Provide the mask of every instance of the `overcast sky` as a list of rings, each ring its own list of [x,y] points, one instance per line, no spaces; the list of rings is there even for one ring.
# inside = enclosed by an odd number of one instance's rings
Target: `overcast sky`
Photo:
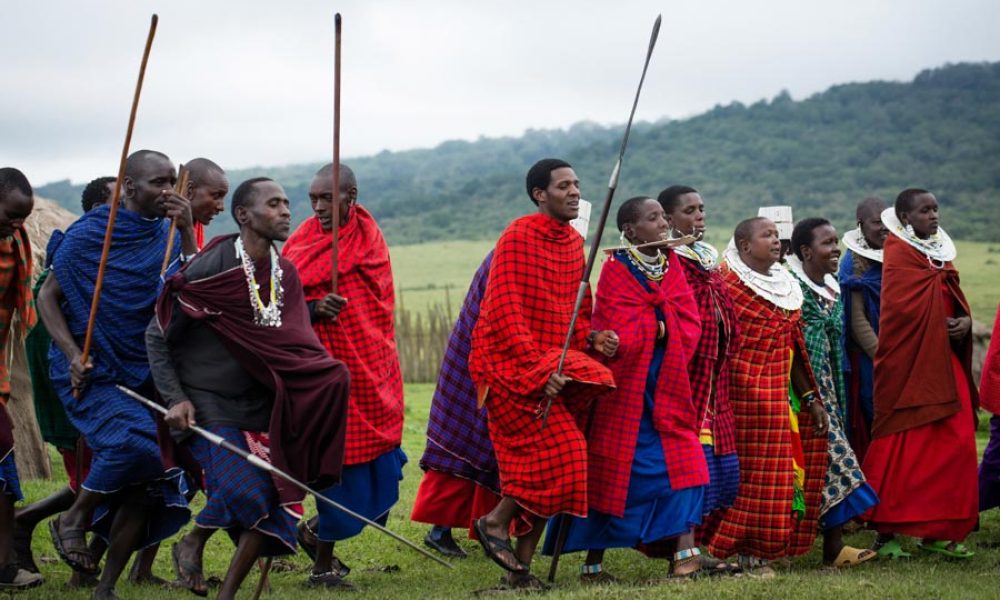
[[[325,160],[332,153],[333,13],[343,13],[342,157],[436,145],[445,140],[521,134],[525,129],[564,127],[583,119],[611,125],[626,120],[654,18],[662,12],[663,24],[637,117],[643,120],[686,117],[734,100],[750,103],[787,89],[798,100],[838,83],[879,79],[907,81],[921,70],[955,61],[1000,61],[1000,3],[995,0],[841,0],[835,3],[795,0],[602,1],[303,1],[244,0],[233,2],[181,1],[61,1],[5,2],[0,37],[0,164],[20,167],[36,185],[67,177],[77,181],[115,173],[150,13],[161,15],[131,148],[156,148],[181,161],[201,154],[231,168]]]

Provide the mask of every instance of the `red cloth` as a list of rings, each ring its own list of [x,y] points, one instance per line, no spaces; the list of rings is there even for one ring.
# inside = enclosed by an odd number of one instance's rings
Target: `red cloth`
[[[589,491],[590,509],[618,517],[624,516],[632,466],[644,403],[644,395],[658,329],[656,309],[662,310],[666,326],[666,350],[657,379],[654,398],[653,423],[660,436],[671,489],[676,490],[708,484],[709,478],[704,452],[699,441],[699,423],[692,400],[687,372],[689,360],[697,344],[701,331],[698,309],[676,255],[668,250],[668,269],[661,282],[647,281],[650,290],[645,289],[625,264],[612,255],[604,264],[597,289],[593,323],[594,329],[615,331],[621,341],[615,357],[602,360],[611,370],[618,389],[597,399],[588,439]]]
[[[371,461],[401,444],[404,411],[403,384],[394,332],[394,287],[388,246],[375,220],[362,206],[354,205],[347,224],[339,228],[338,294],[348,299],[348,305],[335,320],[321,318],[312,323],[317,335],[332,356],[346,364],[352,377],[348,412],[345,466]],[[319,220],[314,216],[307,219],[289,238],[281,251],[299,270],[307,301],[318,301],[331,292],[332,239],[331,232],[323,230]]]
[[[77,467],[79,461],[80,476],[85,480],[89,473],[90,465],[92,458],[92,451],[84,444],[80,444],[76,448],[70,449],[58,449],[63,461],[64,468],[68,478],[68,486],[74,493],[78,490]],[[77,450],[82,447],[83,452],[82,456]]]
[[[435,470],[426,470],[418,488],[410,520],[443,527],[469,529],[472,538],[472,522],[493,510],[501,498],[487,488],[473,481]]]
[[[983,409],[995,414],[1000,414],[1000,338],[1000,305],[998,309],[994,324],[991,341],[983,364],[980,385],[980,405]]]
[[[545,518],[564,511],[583,518],[587,512],[587,449],[581,426],[593,398],[615,386],[610,371],[583,352],[590,329],[591,298],[587,293],[577,321],[563,371],[572,381],[553,402],[544,431],[537,412],[544,406],[543,387],[555,370],[569,325],[584,267],[582,238],[570,225],[538,213],[516,219],[498,239],[479,319],[474,329],[469,364],[470,373],[487,407],[490,436],[497,455],[502,495],[513,499],[530,512]]]
[[[739,348],[739,328],[729,291],[719,269],[705,270],[698,261],[678,256],[697,303],[701,322],[701,337],[689,365],[689,375],[695,409],[699,417],[699,427],[712,429],[714,454],[723,455],[735,453],[735,421],[729,398],[729,360]]]
[[[974,407],[979,405],[971,374],[972,336],[966,336],[958,350],[966,375],[965,391],[960,392],[950,366],[952,348],[945,325],[947,316],[946,299],[940,292],[941,285],[946,286],[960,313],[972,315],[959,283],[959,274],[950,262],[940,269],[931,266],[926,256],[896,236],[890,235],[884,244],[881,307],[878,346],[874,359],[874,418],[872,428],[872,439],[941,420],[960,411],[962,394],[969,393]]]
[[[863,463],[863,470],[869,483],[879,496],[880,502],[866,516],[872,527],[881,533],[890,533],[941,540],[961,541],[975,528],[978,521],[979,497],[977,474],[978,455],[975,436],[971,385],[967,378],[967,368],[956,351],[947,354],[944,367],[954,379],[959,398],[959,410],[947,417],[873,439]],[[940,285],[936,291],[948,316],[953,315],[960,302],[954,297],[950,286]],[[887,329],[882,324],[879,339],[880,348]],[[892,294],[892,290],[883,287],[883,299]],[[886,306],[883,300],[882,323],[886,322]],[[942,331],[947,330],[943,319],[937,325]]]
[[[331,358],[313,332],[297,271],[289,261],[280,259],[284,296],[281,327],[255,325],[245,276],[241,268],[219,269],[213,275],[189,282],[185,275],[189,269],[224,264],[223,253],[233,253],[236,235],[216,237],[178,273],[167,280],[157,303],[156,317],[169,342],[172,333],[168,328],[175,305],[192,319],[201,320],[213,330],[243,367],[275,394],[269,426],[272,464],[301,481],[321,489],[340,481],[344,451],[345,420],[349,376],[343,364]],[[305,493],[276,476],[274,480],[283,506],[301,501]],[[256,280],[262,290],[267,290],[270,283],[270,262],[266,257],[256,264]]]
[[[199,251],[204,247],[205,235],[205,227],[200,221],[196,221],[193,223],[193,227],[195,235],[196,246]]]
[[[738,494],[733,506],[726,510],[715,531],[710,533],[708,549],[714,556],[725,557],[738,553],[769,559],[803,554],[809,551],[816,536],[818,515],[821,504],[821,491],[828,464],[826,438],[815,435],[815,426],[807,410],[799,413],[799,427],[806,470],[804,491],[806,514],[800,522],[793,515],[793,440],[789,416],[789,362],[790,350],[806,357],[799,311],[782,310],[758,296],[740,280],[736,274],[726,269],[723,276],[730,289],[741,332],[740,351],[732,358],[730,397],[736,420],[736,442],[740,465],[740,481]],[[812,376],[807,359],[803,363]]]

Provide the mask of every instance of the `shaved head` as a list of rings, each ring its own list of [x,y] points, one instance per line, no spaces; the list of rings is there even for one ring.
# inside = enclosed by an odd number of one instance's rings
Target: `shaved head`
[[[340,179],[339,183],[342,191],[346,191],[357,186],[356,178],[353,171],[346,164],[340,163]],[[332,163],[328,163],[319,169],[316,173],[314,177],[332,177],[333,173],[333,167]]]
[[[766,223],[771,223],[770,219],[763,217],[754,217],[743,221],[738,224],[734,231],[734,241],[738,248],[741,241],[751,241],[755,230],[758,225]]]
[[[886,204],[881,198],[872,196],[864,199],[859,202],[856,208],[856,220],[863,221],[881,214],[886,209]]]
[[[125,174],[126,178],[135,178],[140,175],[147,164],[152,159],[161,159],[169,162],[169,157],[163,153],[153,150],[143,149],[135,152],[130,155],[127,160]]]
[[[206,158],[195,158],[182,165],[188,171],[191,182],[197,185],[203,181],[211,174],[218,174],[225,175],[225,171],[218,165],[214,162]]]

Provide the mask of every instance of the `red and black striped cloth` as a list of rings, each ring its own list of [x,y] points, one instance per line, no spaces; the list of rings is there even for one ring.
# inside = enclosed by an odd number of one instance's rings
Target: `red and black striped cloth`
[[[584,353],[590,326],[591,301],[588,293],[580,313],[563,373],[572,380],[553,403],[544,431],[537,413],[544,404],[543,387],[555,369],[568,328],[584,266],[582,237],[569,225],[539,213],[516,219],[498,239],[479,319],[473,333],[469,367],[474,382],[487,407],[490,435],[497,455],[502,495],[510,497],[530,512],[545,518],[564,511],[581,517],[587,514],[587,448],[581,426],[593,398],[615,386],[610,371]]]
[[[312,323],[316,334],[333,357],[344,362],[349,370],[351,381],[348,409],[345,466],[368,462],[401,445],[404,407],[403,385],[394,332],[394,287],[388,247],[372,215],[360,205],[354,205],[347,223],[339,229],[338,294],[346,298],[348,303],[335,320],[323,318]],[[332,239],[330,231],[325,231],[314,215],[301,224],[283,246],[283,256],[292,262],[299,271],[307,301],[319,301],[331,292]]]
[[[740,349],[732,359],[730,398],[736,419],[736,443],[740,466],[739,492],[733,506],[726,510],[715,531],[709,534],[708,551],[718,557],[742,554],[768,559],[800,555],[809,551],[816,536],[822,486],[827,466],[827,437],[815,435],[815,424],[807,411],[799,412],[799,426],[805,462],[805,516],[799,521],[793,514],[793,450],[789,403],[789,357],[792,350],[803,355],[805,346],[800,321],[800,311],[783,310],[763,299],[745,285],[735,273],[724,268],[723,277],[729,287],[742,335]]]
[[[668,251],[669,267],[661,281],[646,281],[646,288],[617,256],[610,257],[603,266],[597,290],[593,324],[596,329],[616,331],[621,342],[614,358],[604,360],[611,370],[618,388],[597,400],[588,441],[590,509],[619,517],[624,515],[649,369],[658,332],[657,312],[661,313],[665,321],[666,334],[664,359],[657,377],[652,420],[661,440],[671,490],[677,490],[709,484],[708,470],[698,434],[698,419],[692,401],[687,371],[690,358],[699,339],[700,327],[697,305],[675,254]]]

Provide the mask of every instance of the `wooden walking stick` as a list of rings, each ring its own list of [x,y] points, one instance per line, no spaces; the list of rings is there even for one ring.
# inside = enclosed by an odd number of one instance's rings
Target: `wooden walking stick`
[[[331,280],[333,293],[337,295],[338,289],[339,236],[340,218],[340,109],[341,55],[342,21],[340,13],[336,13],[335,18],[334,110],[333,153],[333,184],[331,214],[332,251],[331,255],[332,269]]]
[[[174,240],[176,232],[176,221],[171,218],[171,222],[168,234],[166,248],[160,271],[161,278],[164,276],[169,265],[174,244]],[[177,184],[175,186],[175,192],[182,194],[187,186],[189,178],[189,172],[181,165]]]
[[[150,53],[158,22],[158,16],[154,13],[151,18],[150,26],[142,58],[129,118],[126,135],[121,155],[119,169],[112,196],[103,246],[95,282],[94,292],[80,360],[81,364],[86,365],[88,361],[92,343],[93,330],[97,314],[106,266],[111,244],[113,230],[118,209],[129,150],[143,82]],[[74,389],[74,395],[78,394],[80,390]]]
[[[561,375],[566,357],[572,340],[575,327],[584,296],[587,292],[591,273],[600,249],[600,242],[616,189],[627,144],[638,101],[661,24],[662,16],[658,15],[653,27],[642,72],[622,141],[618,157],[611,175],[605,200],[595,236],[591,246],[583,276],[581,280],[569,327],[559,360],[556,372]],[[569,516],[563,513],[558,520],[555,545],[548,575],[548,580],[553,583],[557,571],[559,558],[567,536],[569,527]],[[554,397],[550,396],[546,400],[546,405],[540,417],[544,428]],[[588,432],[593,418],[593,409],[587,426]]]

